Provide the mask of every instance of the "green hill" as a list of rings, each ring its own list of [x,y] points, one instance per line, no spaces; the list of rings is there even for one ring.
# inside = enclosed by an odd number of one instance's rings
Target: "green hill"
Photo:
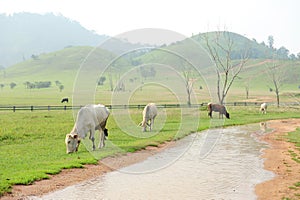
[[[42,54],[25,61],[4,69],[0,70],[0,105],[13,104],[32,104],[39,105],[60,104],[60,99],[65,96],[72,97],[74,85],[78,71],[83,63],[90,69],[97,69],[100,62],[109,63],[111,67],[103,75],[101,70],[95,71],[99,77],[103,76],[103,81],[99,86],[95,80],[96,95],[95,99],[101,99],[101,102],[109,104],[111,101],[112,90],[117,91],[124,91],[124,94],[132,93],[131,95],[138,96],[138,101],[143,102],[142,97],[146,98],[168,101],[167,95],[172,94],[164,91],[164,95],[160,94],[158,88],[167,87],[173,87],[175,83],[180,82],[178,78],[182,77],[185,69],[190,65],[189,61],[196,57],[202,62],[195,63],[199,68],[200,74],[191,74],[191,78],[196,80],[193,87],[199,101],[204,102],[210,100],[210,94],[206,84],[216,84],[206,82],[212,77],[217,76],[212,69],[213,65],[205,51],[195,51],[199,49],[193,49],[189,42],[195,42],[195,35],[192,40],[180,41],[157,49],[129,52],[115,59],[115,54],[102,49],[85,46],[70,47],[54,52]],[[269,77],[268,68],[273,65],[280,65],[281,69],[277,73],[283,73],[281,93],[284,97],[284,101],[292,101],[295,96],[299,95],[300,77],[300,62],[293,60],[268,59],[264,58],[257,59],[251,58],[248,62],[234,83],[228,95],[227,101],[262,101],[264,100],[273,101],[275,96],[273,92],[269,92],[272,87],[272,83]],[[235,39],[234,41],[237,45],[234,50],[238,52],[243,50],[243,44],[252,44],[259,52],[268,51],[267,47],[260,46],[251,40],[237,34],[232,33]],[[146,86],[150,83],[160,83],[153,87],[149,87],[149,91],[145,90],[137,90],[144,85]],[[248,86],[250,95],[248,100],[245,96],[245,87]],[[173,66],[176,73],[169,73]],[[28,83],[35,85],[35,87],[29,88]],[[186,56],[191,56],[187,59],[182,59]],[[88,82],[90,77],[85,77]],[[12,89],[12,83],[16,84]],[[118,47],[117,42],[114,49]],[[51,85],[46,85],[51,81]],[[59,89],[62,84],[63,89]],[[181,92],[185,93],[184,88]],[[44,88],[44,85],[49,86]]]
[[[283,49],[276,49],[267,47],[264,42],[260,43],[259,43],[254,39],[251,40],[248,38],[236,33],[224,31],[222,32],[215,32],[201,33],[197,35],[192,36],[192,38],[198,42],[205,48],[206,48],[206,44],[205,37],[206,35],[208,37],[210,41],[216,39],[216,37],[219,37],[220,42],[223,46],[228,43],[229,38],[232,42],[232,49],[231,58],[234,59],[240,59],[242,54],[244,54],[246,50],[247,51],[248,51],[249,58],[256,59],[289,59],[289,57],[288,52],[282,51],[281,50]]]

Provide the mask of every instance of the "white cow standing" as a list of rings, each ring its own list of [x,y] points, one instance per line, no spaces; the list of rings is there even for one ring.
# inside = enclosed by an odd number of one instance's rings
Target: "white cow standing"
[[[80,139],[84,139],[87,135],[89,131],[90,133],[89,139],[92,141],[93,145],[93,150],[95,150],[95,142],[94,144],[95,136],[95,130],[99,130],[100,134],[100,138],[99,147],[100,148],[104,147],[105,145],[104,141],[106,136],[108,136],[108,130],[105,128],[106,124],[108,118],[110,113],[109,111],[104,105],[100,104],[96,105],[92,104],[93,105],[88,105],[81,108],[78,113],[77,116],[76,122],[72,130],[69,134],[66,135],[65,141],[67,149],[67,153],[72,153],[78,151],[79,143],[80,145]]]
[[[268,113],[267,112],[267,103],[262,103],[260,107],[260,111],[264,114]]]
[[[143,129],[142,129],[145,133],[146,129],[146,128],[148,125],[151,132],[154,122],[154,120],[157,115],[157,108],[155,103],[150,103],[146,105],[143,111],[143,120],[139,125],[143,127]],[[150,124],[149,122],[150,120]]]

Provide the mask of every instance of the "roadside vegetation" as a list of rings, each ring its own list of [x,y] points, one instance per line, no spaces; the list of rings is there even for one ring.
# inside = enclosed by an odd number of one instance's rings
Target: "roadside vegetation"
[[[299,127],[296,131],[288,133],[287,138],[289,142],[295,143],[296,148],[297,146],[297,151],[292,151],[290,150],[289,152],[291,156],[294,161],[300,164],[300,129]],[[299,192],[295,193],[295,195],[298,199],[300,196],[300,182],[297,182],[292,185],[288,187],[294,190]],[[285,198],[286,200],[290,200],[289,198]]]

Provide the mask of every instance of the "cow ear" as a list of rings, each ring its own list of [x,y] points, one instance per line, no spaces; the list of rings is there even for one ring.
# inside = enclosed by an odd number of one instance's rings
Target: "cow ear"
[[[72,135],[71,134],[67,134],[67,138],[70,138],[68,139],[72,138]]]
[[[79,135],[75,134],[73,136],[74,139],[78,138],[78,136]]]

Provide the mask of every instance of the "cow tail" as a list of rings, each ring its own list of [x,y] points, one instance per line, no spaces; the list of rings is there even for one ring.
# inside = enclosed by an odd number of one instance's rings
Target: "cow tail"
[[[208,111],[210,112],[212,109],[212,103],[209,103],[208,106]]]

